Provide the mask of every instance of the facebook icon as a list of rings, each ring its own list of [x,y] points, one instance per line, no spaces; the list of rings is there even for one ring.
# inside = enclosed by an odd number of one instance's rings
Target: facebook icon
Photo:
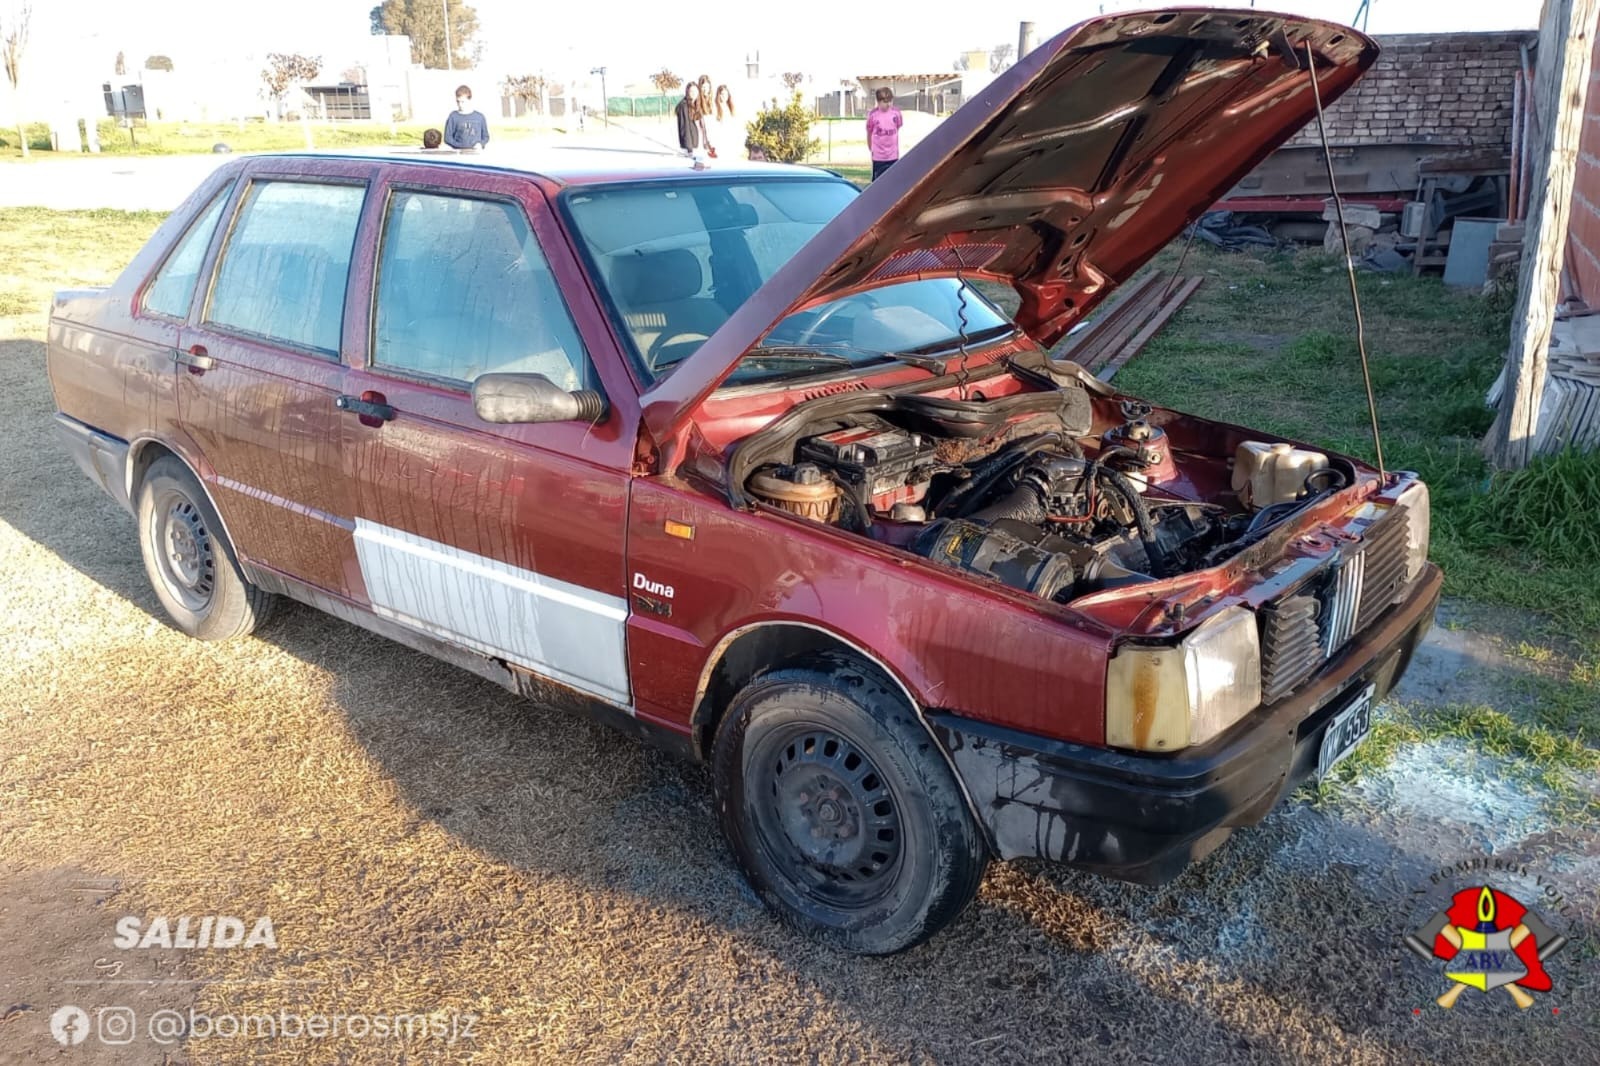
[[[68,1046],[74,1046],[81,1043],[87,1038],[89,1031],[89,1019],[85,1011],[69,1005],[60,1007],[51,1016],[50,1025],[51,1033],[59,1043]]]

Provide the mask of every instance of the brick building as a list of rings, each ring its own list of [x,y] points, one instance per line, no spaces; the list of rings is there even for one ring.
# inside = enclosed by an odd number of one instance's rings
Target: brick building
[[[1590,308],[1600,306],[1600,43],[1597,43],[1587,94],[1568,233],[1567,262],[1570,268],[1567,297],[1578,299]]]
[[[1381,52],[1372,69],[1327,110],[1329,143],[1341,145],[1419,142],[1461,147],[1510,147],[1514,75],[1521,61],[1521,47],[1535,44],[1536,31],[1376,36]],[[1290,147],[1314,146],[1320,142],[1314,121],[1286,143]]]

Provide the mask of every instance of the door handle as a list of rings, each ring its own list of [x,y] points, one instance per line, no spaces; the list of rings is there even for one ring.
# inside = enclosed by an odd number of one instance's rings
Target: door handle
[[[387,404],[382,393],[370,390],[362,393],[360,397],[342,394],[336,397],[334,403],[338,409],[357,414],[364,425],[375,426],[394,419],[396,415],[395,407]]]
[[[205,347],[197,344],[191,347],[187,352],[177,349],[172,350],[171,357],[174,363],[189,368],[191,372],[203,372],[214,367],[216,361],[208,353]]]

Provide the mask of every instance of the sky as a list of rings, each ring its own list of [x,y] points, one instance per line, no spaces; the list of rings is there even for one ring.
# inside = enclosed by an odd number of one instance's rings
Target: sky
[[[742,73],[746,53],[760,50],[763,74],[801,69],[822,82],[847,74],[949,71],[961,51],[1016,41],[1019,21],[1033,20],[1039,41],[1097,12],[1174,6],[1148,0],[989,0],[957,5],[946,0],[894,0],[854,4],[679,4],[664,0],[602,0],[598,3],[530,3],[525,0],[476,0],[485,55],[480,75],[497,81],[506,74],[544,72],[555,79],[605,64],[612,87],[636,80],[665,65],[681,74],[708,72],[718,81]],[[33,62],[49,65],[104,63],[122,49],[132,69],[151,53],[168,54],[178,67],[212,66],[275,50],[322,54],[326,68],[335,74],[350,62],[367,31],[372,0],[148,0],[34,0]],[[1540,0],[1371,0],[1367,29],[1374,34],[1533,28],[1539,20]],[[1261,7],[1349,23],[1361,0],[1263,0]],[[1214,0],[1217,6],[1250,7],[1250,0]],[[685,10],[698,15],[686,23]]]

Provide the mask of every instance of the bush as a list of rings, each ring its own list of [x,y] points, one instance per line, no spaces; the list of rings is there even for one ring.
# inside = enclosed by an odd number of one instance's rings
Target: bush
[[[786,106],[780,106],[776,100],[761,110],[747,127],[747,135],[750,142],[764,151],[768,159],[775,162],[800,163],[820,149],[821,141],[810,136],[812,115],[802,102],[801,94],[797,91]]]

